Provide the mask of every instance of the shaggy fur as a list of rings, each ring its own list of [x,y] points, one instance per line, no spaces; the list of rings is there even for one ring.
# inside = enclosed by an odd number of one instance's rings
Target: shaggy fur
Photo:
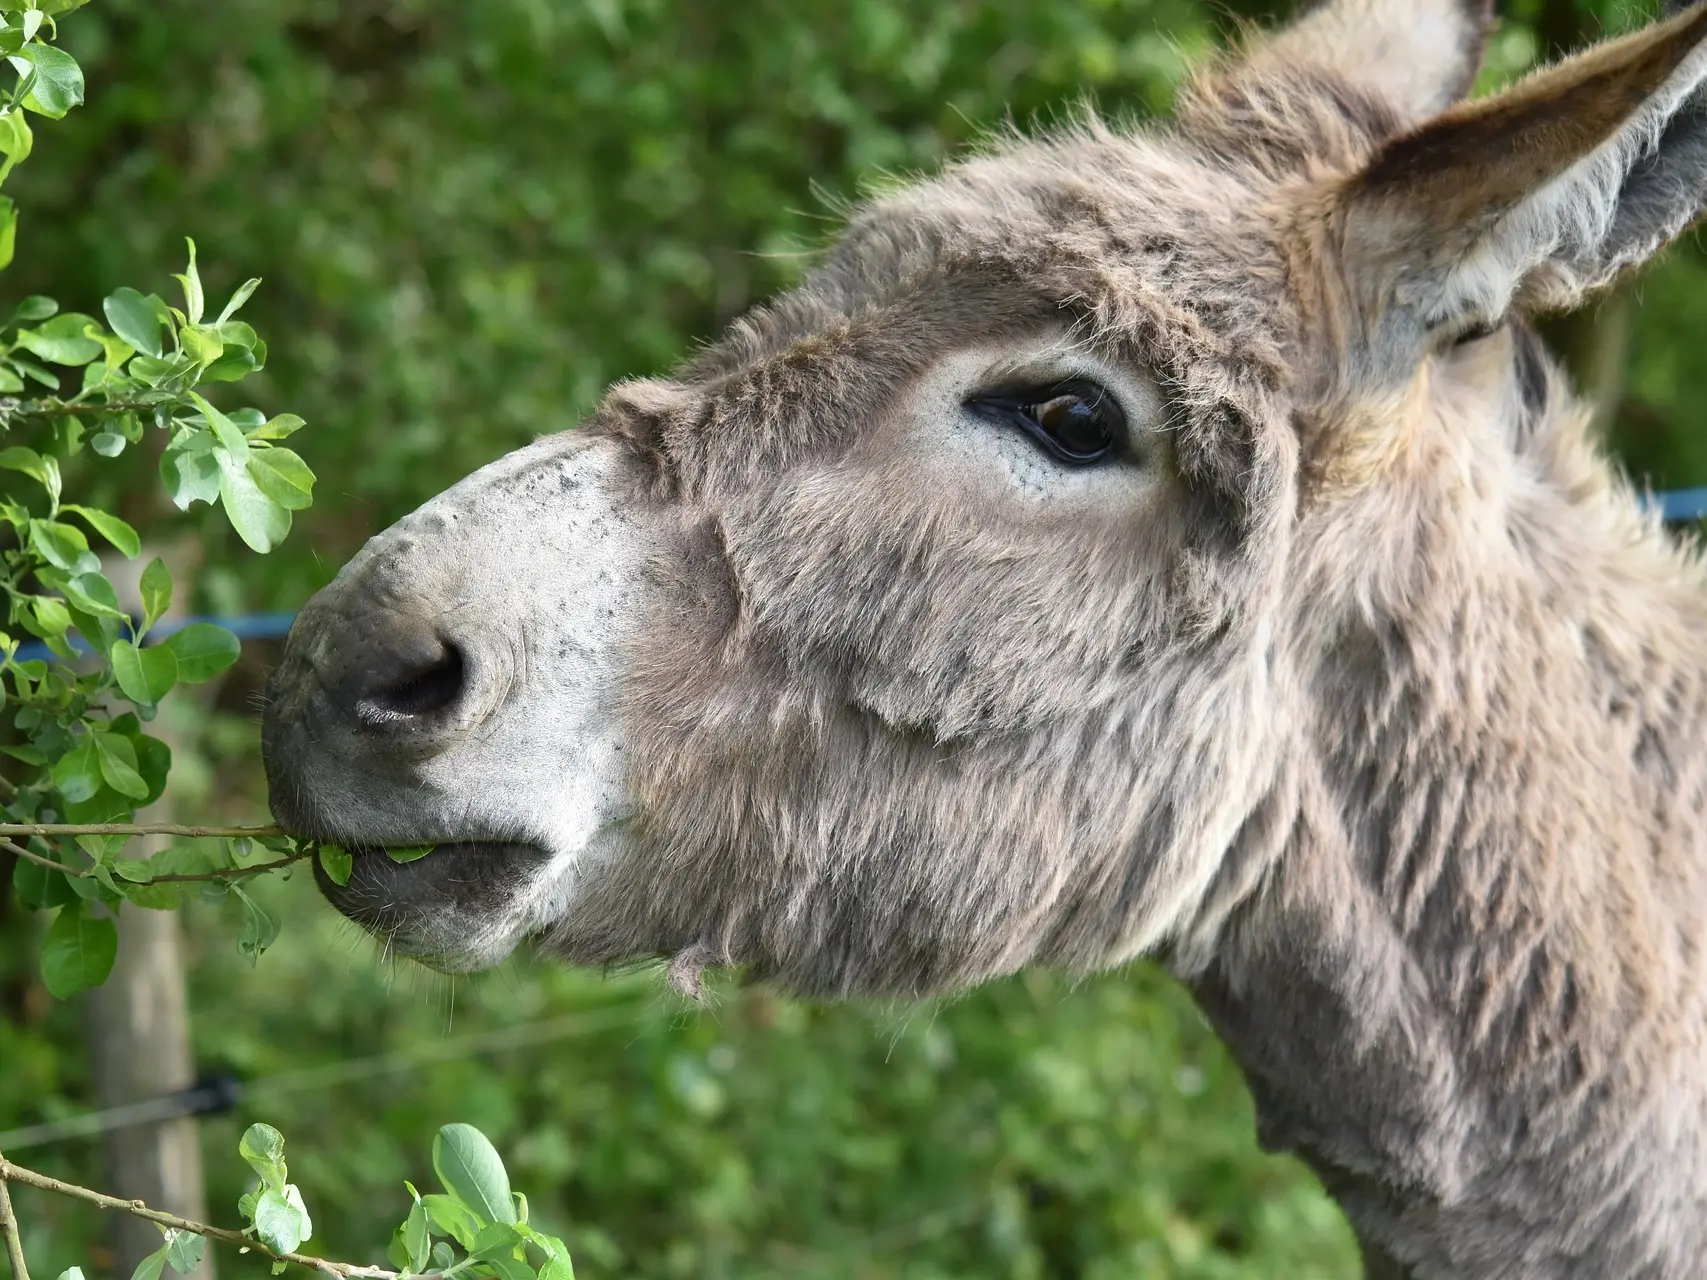
[[[1203,73],[1170,129],[1127,134],[1090,123],[1063,136],[1005,143],[861,212],[826,265],[669,379],[618,385],[584,430],[633,458],[628,509],[677,532],[624,657],[620,702],[636,815],[623,853],[589,871],[547,942],[582,963],[664,954],[684,986],[708,963],[737,963],[819,996],[952,992],[1032,962],[1089,970],[1159,951],[1188,982],[1248,1073],[1267,1144],[1303,1153],[1345,1207],[1380,1275],[1688,1278],[1707,1254],[1707,587],[1701,565],[1647,517],[1587,436],[1587,419],[1520,318],[1537,307],[1573,303],[1694,221],[1707,191],[1706,10],[1695,10],[1549,70],[1489,103],[1452,107],[1474,78],[1487,12],[1448,0],[1342,0]],[[1163,479],[1144,503],[1025,502],[997,485],[924,483],[909,398],[955,352],[1043,343],[1152,378],[1167,402],[1168,427],[1144,464]],[[333,832],[356,819],[317,808],[286,748],[269,745],[269,765],[298,825]]]

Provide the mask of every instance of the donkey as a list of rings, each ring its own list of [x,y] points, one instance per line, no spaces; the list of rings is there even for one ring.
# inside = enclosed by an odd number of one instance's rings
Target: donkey
[[[1188,983],[1249,1077],[1265,1145],[1301,1153],[1350,1215],[1373,1274],[1420,1277],[1695,1277],[1707,1262],[1707,565],[1667,536],[1591,440],[1587,418],[1524,318],[1576,304],[1682,232],[1707,204],[1707,8],[1697,8],[1543,70],[1504,94],[1465,104],[1491,18],[1480,0],[1335,0],[1198,74],[1169,125],[1128,131],[1090,122],[1039,140],[1011,139],[866,207],[811,276],[666,378],[619,382],[579,430],[545,438],[475,473],[371,541],[301,613],[269,690],[264,747],[275,812],[288,828],[357,852],[347,883],[320,882],[340,911],[445,971],[491,965],[528,937],[580,964],[659,956],[689,992],[705,965],[738,964],[798,992],[825,997],[951,993],[1034,962],[1085,972],[1155,953]],[[402,865],[379,850],[424,842],[437,851]]]

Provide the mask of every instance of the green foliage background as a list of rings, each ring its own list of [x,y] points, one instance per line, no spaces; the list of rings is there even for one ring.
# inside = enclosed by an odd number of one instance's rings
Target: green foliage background
[[[9,186],[25,218],[6,294],[46,291],[86,311],[120,281],[158,290],[190,233],[208,262],[267,278],[246,314],[274,340],[269,366],[245,391],[263,409],[308,417],[321,496],[285,550],[236,572],[235,537],[212,515],[191,528],[207,546],[198,606],[216,612],[295,607],[369,534],[475,466],[541,433],[568,427],[612,377],[662,369],[744,307],[792,281],[865,182],[934,164],[986,129],[1053,119],[1089,97],[1110,112],[1139,115],[1165,108],[1184,60],[1263,7],[1182,0],[543,0],[100,0],[65,22],[64,42],[89,74],[89,104],[53,127]],[[931,1010],[824,1009],[728,990],[709,1013],[686,1012],[647,974],[617,979],[525,966],[452,986],[386,965],[314,901],[304,879],[264,889],[288,927],[254,973],[233,970],[229,926],[192,907],[199,1057],[255,1077],[437,1046],[452,1054],[461,1035],[588,1010],[589,1027],[575,1037],[325,1085],[256,1091],[233,1117],[205,1123],[215,1204],[228,1213],[241,1189],[229,1152],[251,1118],[279,1125],[331,1256],[368,1257],[400,1214],[395,1186],[418,1169],[422,1136],[449,1119],[484,1128],[589,1277],[1349,1277],[1357,1272],[1349,1233],[1300,1167],[1256,1151],[1243,1086],[1179,990],[1147,967],[1076,986],[1035,973]],[[1707,483],[1707,437],[1694,420],[1707,382],[1707,260],[1687,245],[1588,317],[1560,323],[1552,335],[1607,403],[1617,446],[1657,484]],[[41,999],[16,907],[0,917],[0,1128],[87,1106],[77,1007]],[[239,685],[177,777],[205,818],[258,815],[254,728]],[[1543,52],[1644,16],[1609,4],[1520,0],[1495,41],[1489,81],[1519,72]],[[21,1192],[33,1253],[46,1273],[99,1256],[93,1215]],[[99,1185],[95,1151],[76,1143],[27,1155],[45,1170]],[[152,497],[109,480],[118,509],[143,528],[174,529]],[[225,1253],[228,1274],[261,1273]]]

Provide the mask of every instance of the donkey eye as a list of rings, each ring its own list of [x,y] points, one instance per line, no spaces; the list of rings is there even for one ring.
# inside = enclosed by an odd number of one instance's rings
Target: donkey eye
[[[1044,387],[988,394],[971,400],[968,405],[982,415],[1011,423],[1023,430],[1056,459],[1074,465],[1090,465],[1108,458],[1115,450],[1125,435],[1125,418],[1117,403],[1101,388],[1081,380]]]

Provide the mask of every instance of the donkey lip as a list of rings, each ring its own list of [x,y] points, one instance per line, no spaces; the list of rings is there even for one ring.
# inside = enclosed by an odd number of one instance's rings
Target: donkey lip
[[[358,866],[369,860],[383,861],[398,872],[406,874],[417,868],[425,869],[426,863],[442,863],[487,855],[501,857],[520,855],[544,856],[543,851],[533,844],[521,841],[476,839],[468,840],[421,841],[412,845],[397,841],[384,845],[350,844],[345,847]],[[406,857],[393,856],[406,851]]]
[[[392,859],[384,845],[346,845],[352,859],[348,876],[342,885],[331,878],[322,859],[314,860],[314,877],[324,896],[346,915],[369,928],[392,929],[408,920],[439,911],[480,910],[482,899],[490,898],[493,909],[507,901],[518,865],[547,861],[548,853],[533,844],[514,841],[448,841],[436,844],[430,853],[403,862]]]

